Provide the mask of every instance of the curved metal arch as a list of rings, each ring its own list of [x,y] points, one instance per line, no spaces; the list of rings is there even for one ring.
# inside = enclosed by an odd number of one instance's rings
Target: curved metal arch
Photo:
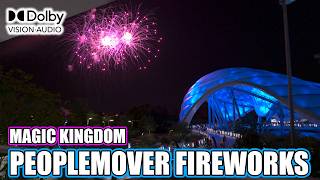
[[[225,87],[237,85],[244,85],[259,89],[260,90],[276,98],[281,103],[285,105],[286,106],[288,106],[288,103],[286,99],[275,93],[263,87],[258,84],[253,83],[244,81],[231,81],[223,83],[222,83],[205,90],[205,91],[197,101],[193,103],[191,109],[190,107],[186,113],[182,113],[183,109],[183,103],[182,106],[182,110],[180,113],[180,122],[185,122],[189,124],[191,122],[192,118],[201,105],[206,101],[207,101],[208,97],[215,92]],[[295,104],[295,111],[310,119],[312,121],[318,121],[318,119],[317,115],[312,112],[305,109]],[[203,80],[209,77],[210,74],[205,76],[196,82],[196,83],[200,83],[200,80]],[[206,84],[210,84],[211,80],[207,80],[210,82],[203,82]],[[188,92],[186,96],[192,91],[192,87]],[[271,77],[275,74],[270,74]],[[304,80],[299,80],[302,81]]]

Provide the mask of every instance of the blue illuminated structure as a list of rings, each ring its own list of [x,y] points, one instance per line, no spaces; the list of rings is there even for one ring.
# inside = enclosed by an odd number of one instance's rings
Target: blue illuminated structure
[[[273,118],[279,120],[280,122],[289,121],[288,105],[287,100],[287,79],[286,75],[271,72],[262,70],[247,68],[226,68],[206,75],[201,78],[190,88],[185,96],[182,104],[179,118],[181,122],[185,122],[189,124],[197,110],[203,103],[208,102],[208,124],[212,127],[226,128],[229,123],[239,119],[250,112],[255,111],[258,116],[258,123],[263,118],[270,122]],[[292,78],[293,92],[294,109],[295,120],[302,120],[315,123],[320,123],[320,84],[303,80],[296,78]]]

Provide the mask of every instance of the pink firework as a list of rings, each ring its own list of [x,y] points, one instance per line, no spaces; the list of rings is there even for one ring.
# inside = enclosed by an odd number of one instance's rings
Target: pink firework
[[[116,7],[111,7],[103,9],[94,9],[80,17],[74,19],[68,26],[69,31],[67,35],[69,41],[71,40],[74,47],[74,54],[75,56],[74,63],[82,65],[88,69],[100,69],[104,71],[121,68],[122,69],[132,63],[140,69],[146,69],[148,65],[145,65],[158,57],[159,51],[158,46],[162,39],[158,34],[157,25],[153,16],[144,15],[138,10],[129,10],[124,4]]]

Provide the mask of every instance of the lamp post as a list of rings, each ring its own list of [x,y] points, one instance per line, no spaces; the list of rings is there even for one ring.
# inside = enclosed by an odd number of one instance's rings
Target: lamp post
[[[87,120],[87,126],[89,126],[90,122],[93,118],[91,117],[90,116]]]
[[[128,123],[132,124],[130,125],[133,126],[133,121],[132,120],[128,120]]]
[[[108,126],[110,126],[110,122],[113,122],[115,120],[111,119],[109,120],[108,121]]]
[[[288,21],[287,8],[287,4],[291,3],[294,1],[292,0],[280,0],[280,3],[282,7],[283,15],[284,34],[285,46],[286,69],[287,73],[288,83],[288,102],[290,117],[290,142],[292,147],[294,144],[294,109],[293,105],[292,88],[292,71],[291,62],[290,43],[289,32]]]

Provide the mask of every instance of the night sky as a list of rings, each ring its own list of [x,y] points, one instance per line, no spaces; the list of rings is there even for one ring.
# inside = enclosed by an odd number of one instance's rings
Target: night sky
[[[6,67],[18,67],[34,75],[34,82],[47,89],[60,94],[65,99],[81,98],[87,100],[91,108],[99,112],[123,112],[134,106],[145,104],[166,107],[172,114],[178,114],[183,97],[191,85],[198,79],[206,74],[222,68],[233,67],[247,67],[263,69],[281,73],[285,73],[286,68],[285,64],[282,17],[281,7],[277,0],[235,0],[231,1],[215,0],[143,0],[142,8],[153,12],[158,19],[159,29],[164,39],[160,46],[161,51],[159,59],[153,62],[149,69],[142,72],[131,68],[124,71],[110,73],[98,72],[91,72],[76,70],[70,73],[66,69],[70,51],[62,41],[55,37],[19,37],[0,43],[0,63]],[[320,59],[314,58],[315,54],[320,54],[320,4],[319,0],[298,0],[288,7],[293,68],[293,75],[306,80],[320,82]]]

